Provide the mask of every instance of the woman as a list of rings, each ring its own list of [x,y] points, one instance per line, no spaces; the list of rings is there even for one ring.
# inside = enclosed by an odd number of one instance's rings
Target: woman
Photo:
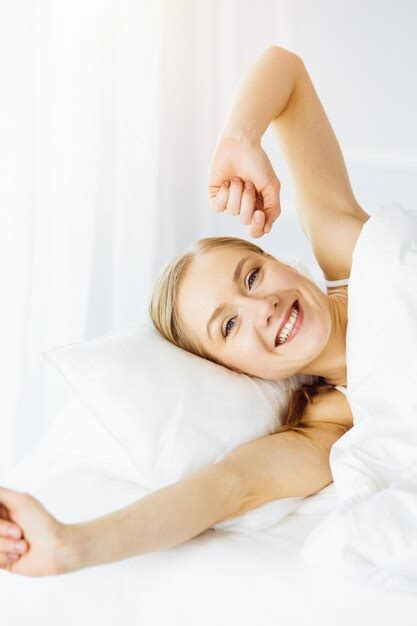
[[[270,46],[239,84],[229,118],[215,149],[209,175],[209,197],[215,211],[229,211],[250,227],[250,236],[257,238],[270,231],[280,212],[279,199],[280,183],[261,145],[261,137],[270,123],[275,129],[291,170],[295,188],[295,203],[303,229],[328,282],[336,282],[325,295],[313,282],[248,241],[231,237],[201,239],[191,251],[174,260],[158,277],[149,311],[157,329],[171,342],[230,368],[256,376],[280,380],[300,372],[322,377],[317,388],[303,387],[292,400],[287,421],[276,433],[239,446],[220,462],[212,464],[117,511],[83,524],[62,524],[46,511],[40,502],[29,495],[0,487],[0,501],[3,507],[0,523],[0,565],[12,572],[33,576],[59,574],[179,545],[216,524],[277,498],[312,495],[333,481],[328,460],[333,443],[352,426],[352,415],[342,391],[346,384],[347,279],[350,274],[353,250],[362,227],[369,217],[355,200],[339,146],[301,58],[283,48]]]

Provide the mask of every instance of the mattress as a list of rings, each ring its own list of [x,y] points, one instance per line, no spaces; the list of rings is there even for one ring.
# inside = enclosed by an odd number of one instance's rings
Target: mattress
[[[299,555],[305,539],[319,523],[323,521],[335,505],[335,491],[332,483],[319,493],[307,498],[301,506],[270,529],[256,532],[242,532],[210,529],[180,546],[55,577],[30,578],[0,570],[0,596],[3,623],[8,626],[31,624],[46,626],[70,626],[94,623],[103,626],[118,623],[147,625],[178,624],[184,626],[228,624],[299,625],[369,623],[390,626],[401,616],[401,626],[416,626],[417,598],[415,594],[369,588],[346,578],[343,572],[331,567],[306,563]],[[70,523],[84,521],[122,507],[146,494],[138,484],[134,468],[121,447],[104,429],[98,420],[74,397],[60,413],[36,449],[23,461],[0,477],[2,486],[27,491],[36,497],[61,521]]]

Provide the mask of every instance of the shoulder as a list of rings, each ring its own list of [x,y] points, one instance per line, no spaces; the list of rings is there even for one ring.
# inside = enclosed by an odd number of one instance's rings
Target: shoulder
[[[320,428],[324,424],[328,423],[349,428],[353,426],[353,416],[347,398],[343,393],[336,389],[331,390],[317,395],[312,398],[312,401],[307,404],[303,415],[302,424],[310,424]]]
[[[317,215],[317,220],[310,219],[307,235],[312,246],[316,259],[322,270],[325,278],[329,280],[339,280],[349,277],[352,264],[352,254],[363,226],[370,216],[359,207],[351,210],[322,209]]]

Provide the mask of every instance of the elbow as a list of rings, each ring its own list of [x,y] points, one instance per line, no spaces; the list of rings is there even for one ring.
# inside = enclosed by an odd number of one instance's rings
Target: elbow
[[[293,52],[287,49],[280,46],[274,45],[270,45],[266,50],[266,52],[270,52],[271,54],[278,55],[282,57],[285,57],[294,61],[297,63],[302,63],[302,59],[300,56]]]
[[[227,458],[213,465],[216,469],[216,475],[215,482],[220,493],[222,502],[220,519],[217,520],[216,523],[230,519],[239,516],[253,507],[248,504],[252,499],[247,482],[236,466]]]
[[[288,100],[289,101],[301,76],[305,73],[306,69],[303,61],[301,57],[290,50],[277,46],[272,45],[267,49],[266,54],[271,56],[275,63],[278,72],[286,71],[291,73],[293,78],[293,85]]]

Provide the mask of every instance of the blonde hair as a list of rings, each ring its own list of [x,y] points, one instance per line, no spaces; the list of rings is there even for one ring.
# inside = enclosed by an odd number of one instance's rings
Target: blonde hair
[[[277,259],[257,245],[244,239],[232,237],[208,237],[196,241],[193,245],[162,268],[155,281],[148,311],[153,324],[162,336],[175,345],[189,352],[218,364],[225,366],[199,344],[198,338],[194,338],[185,325],[178,310],[178,294],[180,285],[193,259],[214,249],[225,247],[238,249],[259,254],[270,259]],[[293,392],[289,400],[288,410],[285,421],[276,432],[292,430],[305,434],[305,430],[309,428],[308,424],[302,422],[303,415],[306,407],[315,395],[333,389],[332,385],[325,383],[323,377],[319,377],[318,382],[313,384],[303,384]]]

